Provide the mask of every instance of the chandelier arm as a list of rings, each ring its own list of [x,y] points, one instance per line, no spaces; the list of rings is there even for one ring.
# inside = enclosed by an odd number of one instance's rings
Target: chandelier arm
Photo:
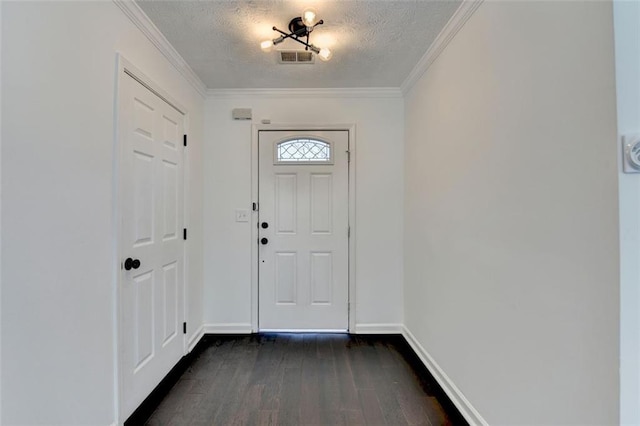
[[[297,38],[291,38],[294,40],[305,46],[307,48],[309,48],[316,47],[311,44],[304,42],[304,41]],[[307,50],[306,48],[305,50]]]
[[[320,50],[321,49],[312,44],[309,44],[308,47],[311,51],[317,54],[319,54]]]
[[[274,26],[273,30],[280,33],[285,38],[283,39],[289,38],[302,44],[307,48],[311,48],[313,52],[315,47],[311,44],[299,39],[297,34],[296,33],[302,31],[300,30],[295,33],[292,33],[288,34],[280,30]]]
[[[277,32],[281,34],[286,38],[290,38],[295,39],[301,35],[304,35],[306,31],[306,28],[303,28],[295,32],[287,33],[281,30],[274,26],[272,29]]]

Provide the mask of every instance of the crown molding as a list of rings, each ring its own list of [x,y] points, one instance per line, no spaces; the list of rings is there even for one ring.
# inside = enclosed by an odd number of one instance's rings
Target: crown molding
[[[270,98],[330,98],[402,98],[402,93],[399,88],[330,88],[322,89],[318,88],[296,89],[274,88],[276,89],[211,89],[207,90],[207,96],[213,98],[259,97]]]
[[[134,0],[112,0],[115,5],[119,7],[130,20],[151,42],[167,59],[174,67],[193,87],[203,98],[207,96],[207,87],[160,31]]]
[[[314,98],[401,98],[406,95],[432,64],[482,3],[484,0],[464,0],[417,64],[399,88],[390,87],[382,88],[337,88],[315,89],[287,89],[283,88],[265,89],[208,89],[202,81],[139,6],[132,0],[112,0],[132,22],[152,43],[167,59],[174,67],[193,87],[203,97],[226,98],[256,96],[270,98],[289,98],[293,97]]]
[[[463,0],[463,2],[450,19],[436,38],[429,48],[404,81],[400,87],[402,94],[406,95],[433,63],[478,8],[482,4],[483,0]]]

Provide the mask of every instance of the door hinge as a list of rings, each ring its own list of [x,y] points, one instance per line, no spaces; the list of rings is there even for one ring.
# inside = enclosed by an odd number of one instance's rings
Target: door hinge
[[[185,148],[187,145],[187,136],[185,133],[183,136],[183,142]]]
[[[252,210],[255,211],[259,211],[259,204],[255,202],[253,202],[252,205]]]
[[[351,154],[349,150],[346,151],[347,155],[347,162],[350,163],[351,161],[351,157],[350,153]]]
[[[186,240],[187,240],[187,230],[185,227],[183,230],[183,239]]]
[[[183,322],[183,334],[187,334],[187,322]]]
[[[348,226],[348,238],[350,238],[350,226]]]

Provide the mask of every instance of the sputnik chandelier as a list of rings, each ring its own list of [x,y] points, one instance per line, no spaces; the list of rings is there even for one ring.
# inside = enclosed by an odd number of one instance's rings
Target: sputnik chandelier
[[[293,18],[288,25],[289,33],[282,31],[276,27],[271,28],[282,35],[278,38],[266,40],[261,43],[262,50],[268,52],[276,45],[283,42],[287,38],[291,39],[305,46],[305,50],[310,50],[316,54],[321,60],[326,61],[330,60],[332,56],[332,52],[327,48],[321,48],[309,43],[309,36],[316,26],[324,24],[323,20],[317,20],[317,15],[315,9],[306,9],[300,17]],[[306,37],[306,41],[302,39]]]

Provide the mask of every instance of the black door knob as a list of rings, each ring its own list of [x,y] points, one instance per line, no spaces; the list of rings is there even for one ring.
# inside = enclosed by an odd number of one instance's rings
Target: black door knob
[[[141,263],[138,259],[127,258],[124,263],[124,269],[128,271],[132,269],[137,269],[140,267]]]
[[[268,243],[268,239],[267,238],[263,238],[260,240],[261,244],[266,245]]]
[[[263,229],[267,229],[269,225],[268,224],[267,222],[262,222],[261,226]]]

